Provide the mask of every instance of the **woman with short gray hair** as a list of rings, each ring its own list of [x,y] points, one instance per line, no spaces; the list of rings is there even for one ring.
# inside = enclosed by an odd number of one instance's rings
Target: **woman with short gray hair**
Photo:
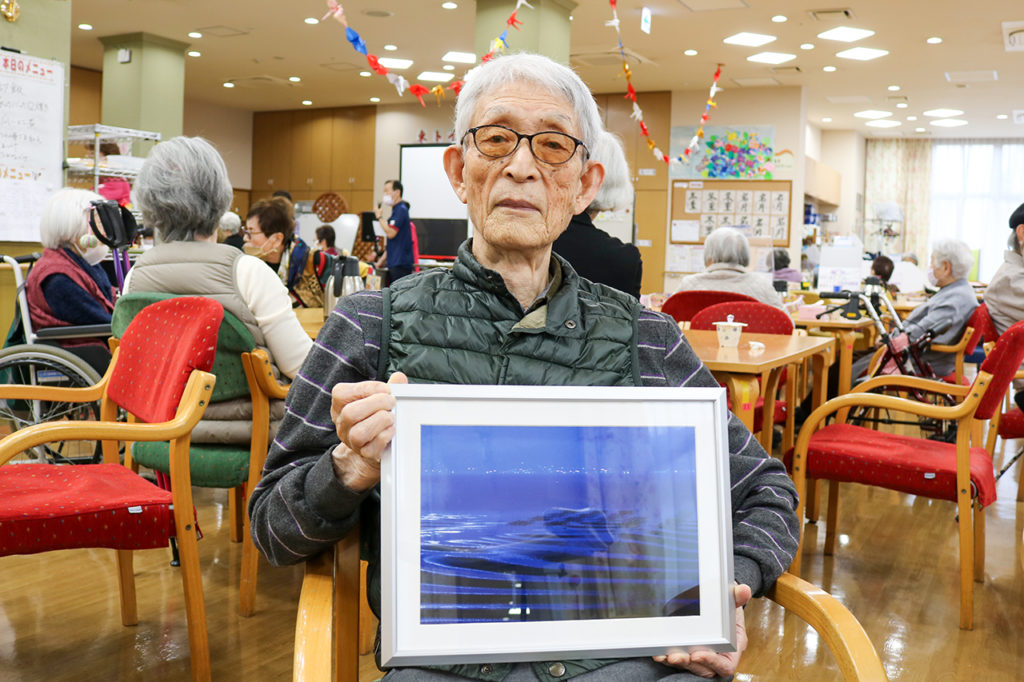
[[[125,292],[152,292],[213,297],[247,326],[258,345],[267,349],[273,363],[288,377],[294,377],[311,346],[311,341],[294,314],[287,291],[276,275],[260,260],[226,244],[217,244],[217,225],[232,201],[232,190],[225,165],[220,155],[208,141],[198,137],[176,137],[155,146],[147,157],[136,181],[134,194],[146,226],[154,228],[162,243],[144,253],[130,271],[124,285]]]
[[[782,300],[772,283],[771,276],[766,273],[751,272],[747,270],[750,260],[750,250],[749,243],[745,235],[737,229],[729,227],[722,227],[715,230],[705,239],[704,254],[705,271],[683,277],[678,291],[726,291],[748,295],[766,304],[781,308]]]

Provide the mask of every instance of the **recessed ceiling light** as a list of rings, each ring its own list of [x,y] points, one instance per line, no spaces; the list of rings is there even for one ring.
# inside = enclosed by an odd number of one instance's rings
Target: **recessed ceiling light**
[[[372,75],[370,71],[360,71],[358,75],[362,77],[369,77]]]
[[[408,68],[413,64],[413,60],[396,58],[382,57],[378,59],[378,63],[383,66],[390,69],[403,70]]]
[[[86,23],[82,23],[78,25],[78,29],[85,31],[89,31],[93,30],[93,26],[90,24]]]
[[[442,8],[448,10],[452,10],[457,8],[458,7],[457,3],[453,2],[443,2],[441,5]]]
[[[819,38],[843,42],[852,42],[874,35],[874,31],[866,29],[862,29],[844,26],[840,26],[817,34]]]
[[[786,16],[782,15],[776,15],[771,18],[771,22],[778,23],[783,23],[787,21],[788,19]]]
[[[385,44],[383,48],[387,51],[395,51],[399,48],[396,45],[392,44]]]
[[[944,118],[940,119],[931,120],[929,124],[941,127],[957,127],[967,125],[968,121],[960,119],[950,118]]]
[[[916,133],[921,133],[926,132],[926,129],[922,127],[918,127],[914,129]]]
[[[770,64],[781,64],[792,60],[796,58],[796,55],[786,53],[768,52],[763,52],[747,57],[747,61]]]
[[[315,25],[319,23],[319,20],[313,17],[308,17],[304,19],[305,24]]]
[[[191,57],[200,57],[201,55],[202,54],[198,51],[192,50],[187,52],[187,55]]]
[[[940,108],[922,112],[926,116],[938,118],[947,118],[960,115],[964,113],[963,111],[949,108]]]
[[[831,73],[832,72],[834,72],[838,69],[834,66],[830,65],[827,65],[823,67],[823,71]]]
[[[917,116],[911,115],[909,116],[907,116],[906,119],[908,121],[915,121],[919,118]]]
[[[223,87],[226,88],[234,88],[235,86],[236,85],[232,82],[228,81],[223,83]]]
[[[682,53],[686,56],[696,56],[698,53],[698,51],[694,49],[687,49]]]
[[[810,43],[804,43],[800,45],[800,49],[805,50],[811,50],[815,48],[814,44]]]
[[[872,120],[866,122],[865,125],[873,127],[884,128],[891,128],[896,127],[902,125],[901,121],[891,120]]]
[[[821,119],[823,123],[831,123],[833,119],[830,117],[824,117]]]
[[[892,116],[892,112],[877,110],[871,110],[870,109],[853,113],[855,117],[870,119],[878,119]]]
[[[836,57],[861,61],[868,61],[890,54],[887,50],[863,47],[856,47],[836,53]]]
[[[301,82],[301,78],[297,76],[290,76],[288,80],[292,82]]]
[[[302,100],[301,103],[302,105],[306,106],[310,106],[314,103],[310,100]]]
[[[745,32],[741,32],[723,39],[723,43],[753,47],[758,47],[777,40],[775,36]]]
[[[934,36],[929,38],[925,41],[929,44],[935,45],[936,44],[941,44],[943,41],[942,37]]]
[[[442,57],[442,61],[457,63],[476,64],[476,54],[469,52],[449,51]]]
[[[996,118],[1000,120],[1004,120],[1008,119],[1008,115],[1004,114],[998,114],[1000,115],[996,115]]]
[[[455,66],[450,64],[444,64],[442,68],[447,71],[453,71],[455,68]]]
[[[379,97],[372,97],[368,99],[370,100],[369,101],[373,103],[377,103],[381,101]]]
[[[189,38],[197,39],[202,38],[202,33],[196,31],[192,31],[187,34]]]
[[[898,91],[902,88],[898,85],[890,85],[886,88],[890,91]]]
[[[897,108],[904,109],[909,107],[908,103],[904,102],[900,102],[895,105],[896,107]]]
[[[441,72],[429,71],[424,71],[417,76],[417,80],[421,81],[440,82],[449,82],[454,76],[454,74]]]

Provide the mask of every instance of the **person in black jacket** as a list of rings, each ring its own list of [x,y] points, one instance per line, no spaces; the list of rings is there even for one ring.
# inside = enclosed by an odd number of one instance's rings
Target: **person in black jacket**
[[[593,218],[601,211],[610,210],[619,211],[632,209],[634,192],[630,181],[629,170],[620,139],[613,133],[601,131],[591,157],[605,167],[605,178],[597,196],[584,212],[572,217],[568,227],[553,243],[553,251],[567,260],[581,277],[610,286],[639,299],[642,274],[642,262],[639,250],[632,243],[624,243],[594,225]]]

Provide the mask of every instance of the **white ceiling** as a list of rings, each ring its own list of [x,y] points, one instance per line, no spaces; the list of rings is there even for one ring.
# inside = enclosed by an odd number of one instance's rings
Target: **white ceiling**
[[[921,137],[914,129],[923,126],[932,137],[1024,137],[1024,124],[1013,124],[1013,109],[1024,110],[1024,51],[1005,51],[1001,21],[1024,21],[1024,4],[1017,0],[853,0],[838,4],[808,0],[621,0],[618,4],[624,46],[644,59],[631,64],[634,84],[639,91],[706,89],[717,64],[723,63],[722,87],[735,88],[749,78],[774,78],[779,85],[806,87],[808,120],[824,129],[857,129],[869,137],[898,135]],[[346,41],[343,29],[332,20],[309,26],[302,19],[324,15],[324,1],[283,2],[223,0],[73,0],[71,64],[101,70],[103,49],[98,37],[142,31],[188,43],[203,56],[186,60],[186,97],[224,106],[256,111],[300,108],[307,98],[316,108],[365,104],[376,95],[384,104],[414,101],[407,92],[401,99],[383,76],[359,77],[367,63]],[[343,3],[351,26],[361,34],[373,54],[414,59],[414,65],[403,73],[411,82],[421,70],[441,71],[441,55],[450,50],[473,52],[475,2],[459,0],[457,10],[441,9],[441,0],[352,0]],[[619,62],[611,57],[604,66],[583,66],[576,57],[593,53],[617,53],[616,32],[604,24],[612,17],[606,0],[581,0],[573,13],[571,48],[574,66],[595,93],[625,91]],[[873,30],[876,34],[852,44],[818,39],[816,34],[840,24]],[[944,129],[930,125],[922,112],[940,107],[960,109],[969,125]],[[777,40],[759,49],[723,44],[721,39],[741,31],[777,35]],[[763,50],[796,54],[785,72],[774,72],[771,66],[746,61],[746,57]],[[889,110],[902,125],[889,129],[870,128],[853,113],[865,109]],[[837,58],[834,53],[852,46],[883,48],[890,54],[867,63]],[[947,71],[996,72],[998,80],[957,85],[946,80]],[[842,21],[813,19],[811,10],[849,8],[854,18]],[[640,31],[640,11],[645,4],[653,15],[651,36]],[[534,21],[535,12],[524,5],[518,14],[525,25]],[[907,109],[895,109],[892,96],[906,97]],[[92,32],[73,28],[82,22],[94,25]],[[929,36],[941,36],[941,45],[926,44]],[[772,15],[787,15],[785,23],[772,23]],[[187,37],[190,30],[205,33],[201,40]],[[238,88],[223,88],[226,80],[239,80]],[[397,44],[398,51],[385,52],[384,43]],[[684,49],[697,49],[698,56],[683,56]],[[804,42],[814,43],[812,51],[799,49]],[[288,76],[300,76],[300,84],[288,83]],[[822,70],[827,64],[838,67],[832,74]],[[898,93],[887,90],[889,85],[900,85]],[[254,77],[263,82],[241,85]]]

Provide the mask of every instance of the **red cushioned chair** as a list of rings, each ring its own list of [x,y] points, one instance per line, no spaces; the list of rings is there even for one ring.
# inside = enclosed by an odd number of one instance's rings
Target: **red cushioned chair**
[[[210,679],[210,661],[188,458],[190,433],[208,405],[216,378],[207,371],[212,367],[223,306],[209,299],[188,296],[154,304],[139,314],[126,331],[101,382],[89,388],[64,388],[18,385],[0,385],[0,398],[84,402],[101,401],[100,420],[51,422],[24,428],[0,440],[0,497],[0,556],[79,548],[108,548],[116,550],[122,621],[127,626],[138,622],[131,551],[138,549],[166,548],[170,537],[178,537],[193,679]],[[157,487],[119,463],[119,442],[160,441],[171,441],[171,474],[173,493]],[[31,447],[70,438],[102,441],[103,464],[66,466],[37,463],[7,463]],[[118,407],[129,413],[129,422],[117,422]]]
[[[1024,438],[1024,413],[1019,408],[1015,407],[1010,410],[994,417],[991,422],[986,442],[986,448],[990,454],[994,452],[997,436],[1006,440]],[[1017,502],[1024,502],[1024,462],[1020,467],[1017,495]],[[1024,448],[1014,456],[1011,462],[1021,458],[1024,453]]]
[[[988,313],[987,306],[983,303],[974,310],[958,343],[953,345],[931,344],[931,350],[955,354],[955,369],[953,373],[944,377],[943,380],[951,383],[962,384],[969,384],[964,375],[964,366],[967,356],[972,355],[987,333],[994,334],[994,326]],[[996,337],[990,337],[989,340],[994,341]]]
[[[696,313],[714,304],[731,301],[758,301],[754,298],[743,294],[723,291],[705,290],[679,291],[669,297],[661,307],[661,311],[671,316],[678,322],[689,322]]]
[[[712,305],[696,313],[690,321],[690,329],[715,330],[714,322],[726,321],[728,315],[732,315],[734,321],[747,324],[743,331],[757,333],[792,335],[794,331],[794,321],[785,311],[758,301],[732,301]],[[771,377],[762,377],[761,394],[758,398],[755,407],[754,432],[760,432],[759,439],[767,451],[772,451],[772,425],[778,423],[784,424],[783,439],[783,449],[787,450],[793,446],[794,425],[788,406],[796,402],[796,383],[787,381],[787,371],[784,367],[781,373],[777,373],[775,386],[771,386]],[[786,386],[786,400],[777,400],[774,387]],[[766,424],[763,417],[765,411],[764,406],[770,400],[769,409],[772,416],[771,422]]]
[[[1004,393],[1024,357],[1024,322],[1013,325],[1000,339],[984,361],[972,386],[966,387],[900,375],[876,377],[856,386],[851,393],[829,401],[811,414],[801,429],[792,455],[791,468],[799,499],[797,515],[803,518],[806,478],[830,480],[830,488],[825,553],[831,555],[835,547],[839,481],[862,483],[931,498],[958,502],[961,591],[960,628],[973,628],[973,581],[982,577],[984,562],[984,508],[997,499],[991,454],[982,447],[971,447],[972,438],[977,444],[981,439],[981,426],[997,412]],[[956,444],[886,433],[844,423],[848,410],[860,406],[875,407],[957,422]],[[901,387],[962,397],[961,403],[953,406],[931,405],[892,396],[867,393],[879,387]],[[839,413],[837,422],[815,431],[831,413]],[[799,575],[801,555],[799,550],[789,571]]]

